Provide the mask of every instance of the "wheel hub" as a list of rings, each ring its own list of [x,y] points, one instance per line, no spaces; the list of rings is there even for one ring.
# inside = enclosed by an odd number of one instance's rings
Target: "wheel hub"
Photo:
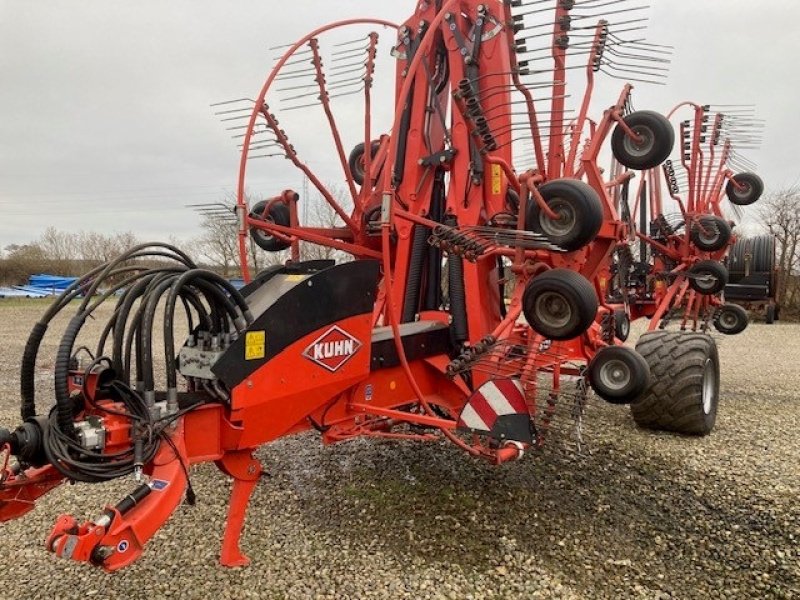
[[[646,156],[652,151],[655,143],[655,136],[652,130],[648,127],[641,125],[632,128],[632,131],[638,136],[638,140],[626,135],[623,142],[626,152],[632,156],[639,158]]]
[[[536,315],[541,322],[551,328],[562,328],[568,325],[572,318],[573,312],[569,302],[562,295],[555,292],[545,292],[540,295],[535,304]]]
[[[623,321],[620,326],[620,331],[623,335],[623,336],[627,337],[630,331],[630,324],[627,320],[623,320]]]
[[[569,234],[575,227],[577,220],[576,214],[572,206],[567,202],[560,198],[555,198],[548,202],[548,206],[558,215],[558,219],[554,220],[547,217],[544,213],[540,213],[540,225],[543,232],[550,237],[561,237]]]
[[[740,198],[746,198],[750,195],[751,191],[751,186],[747,183],[739,183],[738,186],[734,186],[733,193],[734,191],[734,195]]]
[[[610,360],[601,367],[599,375],[601,381],[606,388],[617,390],[622,390],[631,382],[631,374],[630,370],[626,364],[619,360]]]
[[[700,223],[698,226],[698,237],[705,245],[712,245],[718,242],[720,237],[720,233],[719,229],[715,223]]]
[[[695,280],[697,286],[704,290],[709,290],[714,288],[717,282],[717,278],[713,274],[709,273],[699,273]]]
[[[729,311],[725,311],[720,315],[719,320],[720,324],[727,329],[731,329],[735,327],[738,321],[736,315]]]

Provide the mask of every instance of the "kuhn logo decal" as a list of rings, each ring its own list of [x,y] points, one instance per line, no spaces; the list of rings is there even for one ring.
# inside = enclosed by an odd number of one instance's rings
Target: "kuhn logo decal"
[[[303,352],[303,356],[330,371],[335,372],[345,364],[351,357],[355,355],[362,345],[358,340],[337,326],[333,326],[308,346]]]

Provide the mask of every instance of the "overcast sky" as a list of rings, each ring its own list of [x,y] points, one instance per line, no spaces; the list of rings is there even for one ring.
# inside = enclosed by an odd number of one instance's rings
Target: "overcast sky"
[[[268,73],[273,55],[268,48],[293,41],[318,25],[350,16],[374,16],[402,22],[414,9],[411,0],[298,0],[294,2],[109,0],[0,1],[0,247],[33,239],[49,224],[67,230],[135,231],[141,238],[192,237],[199,220],[185,204],[214,201],[235,189],[238,159],[236,146],[209,106],[211,102],[256,95]],[[767,122],[764,146],[751,155],[770,189],[798,182],[796,137],[800,130],[800,66],[800,3],[795,0],[653,0],[648,40],[676,46],[668,86],[637,86],[635,107],[665,111],[681,100],[722,103],[754,103]],[[263,161],[249,185],[256,194],[272,194],[288,186],[301,188],[300,176],[286,168],[286,160]],[[296,139],[313,140],[315,127],[302,125]],[[382,52],[387,53],[392,35],[386,34]]]

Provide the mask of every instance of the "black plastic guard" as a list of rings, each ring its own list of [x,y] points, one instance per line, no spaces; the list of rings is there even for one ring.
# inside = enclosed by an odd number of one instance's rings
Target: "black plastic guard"
[[[325,326],[347,318],[373,312],[379,273],[379,262],[371,260],[358,260],[318,269],[303,269],[301,263],[271,274],[260,286],[250,288],[245,299],[256,317],[247,332],[264,332],[265,345],[263,355],[246,361],[246,334],[242,335],[228,348],[210,370],[231,389],[297,340]],[[322,266],[316,260],[314,267]]]

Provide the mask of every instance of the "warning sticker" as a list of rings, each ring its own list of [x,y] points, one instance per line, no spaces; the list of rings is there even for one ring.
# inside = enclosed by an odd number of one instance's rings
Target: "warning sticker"
[[[266,353],[265,350],[265,331],[251,331],[246,333],[245,340],[245,360],[255,360],[264,358]]]
[[[491,169],[491,177],[492,195],[499,195],[502,190],[502,170],[500,165],[496,164],[492,164]]]
[[[291,274],[285,276],[285,281],[290,282],[298,282],[304,280],[306,276],[301,274]]]

